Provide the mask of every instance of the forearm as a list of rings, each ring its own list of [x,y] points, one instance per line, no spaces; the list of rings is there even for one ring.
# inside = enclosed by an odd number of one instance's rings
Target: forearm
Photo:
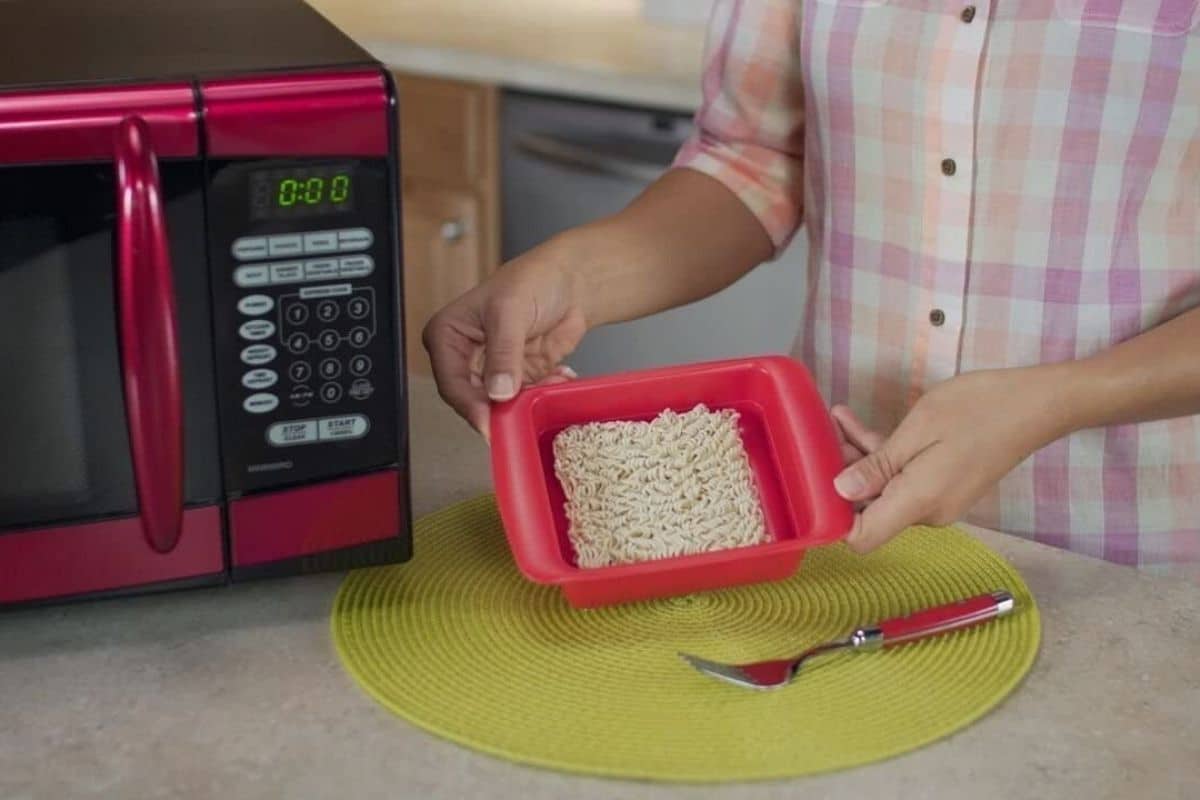
[[[730,190],[713,178],[693,170],[673,169],[664,174],[621,212],[563,234],[553,246],[563,249],[589,327],[633,319],[702,299],[732,284],[772,254],[771,241],[757,219]]]
[[[1200,413],[1200,308],[1189,311],[1140,335],[1091,357],[1062,366],[1062,378],[1066,387],[1065,403],[1069,430],[1074,430],[1179,417]]]

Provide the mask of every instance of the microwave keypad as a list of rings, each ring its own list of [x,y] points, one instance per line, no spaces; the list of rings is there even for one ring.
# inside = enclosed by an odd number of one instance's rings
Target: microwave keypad
[[[222,454],[225,463],[226,491],[234,496],[363,472],[396,462],[400,449],[400,364],[393,231],[397,225],[390,196],[396,166],[384,160],[363,160],[352,164],[358,201],[352,208],[333,207],[302,214],[257,216],[245,201],[255,198],[252,177],[265,169],[315,169],[322,164],[279,160],[218,162],[211,181],[210,251],[222,257],[214,259],[214,312],[218,325],[216,345],[220,383]]]
[[[362,406],[376,393],[373,359],[365,351],[379,335],[378,304],[375,287],[357,282],[374,274],[375,260],[367,253],[354,252],[350,255],[237,264],[232,283],[243,292],[237,301],[240,323],[237,336],[247,345],[241,352],[243,398],[242,409],[250,418],[268,414],[285,419],[267,422],[264,438],[272,449],[362,439],[371,429],[370,416],[362,411],[344,412],[347,406]],[[238,262],[287,256],[338,253],[369,248],[375,239],[368,229],[352,229],[237,239],[231,249]]]
[[[257,292],[240,296],[236,305],[242,319],[237,336],[247,343],[273,340],[273,344],[249,344],[240,353],[245,369],[240,383],[248,392],[241,405],[246,415],[264,415],[279,410],[328,409],[346,399],[362,404],[376,392],[371,377],[373,362],[364,351],[377,336],[377,306],[374,288],[344,280],[369,277],[374,271],[373,257],[362,253],[335,258],[244,264],[234,270],[234,284],[242,290],[266,286],[287,286],[289,290],[275,297]],[[369,229],[354,229],[238,239],[231,250],[239,262],[256,257],[335,251],[369,247],[375,240]],[[349,414],[275,423],[266,430],[269,445],[279,447],[360,438],[368,432],[371,420],[364,414]],[[281,385],[279,369],[285,369],[286,380]],[[332,279],[339,283],[312,283]]]
[[[302,409],[314,404],[327,406],[338,403],[345,398],[360,402],[371,397],[375,389],[370,377],[373,365],[369,356],[361,352],[373,342],[377,334],[375,289],[345,283],[302,288],[298,291],[282,295],[279,302],[280,340],[287,357],[286,369],[290,385],[287,399],[291,408]]]

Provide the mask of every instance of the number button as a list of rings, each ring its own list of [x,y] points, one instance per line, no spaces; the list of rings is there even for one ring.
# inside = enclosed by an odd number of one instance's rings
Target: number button
[[[340,312],[337,303],[331,300],[327,300],[321,302],[317,307],[317,318],[321,321],[327,323],[332,322],[338,318]]]
[[[363,327],[354,327],[349,334],[349,339],[352,345],[359,348],[363,347],[369,342],[371,334],[369,330]]]
[[[287,347],[290,352],[296,355],[301,355],[307,352],[310,345],[310,341],[308,336],[302,332],[295,332],[288,337],[287,342]]]
[[[302,385],[293,386],[289,394],[289,400],[294,407],[301,408],[305,407],[310,404],[314,396],[314,392],[309,386]]]
[[[340,376],[342,369],[341,363],[336,358],[327,358],[322,361],[319,366],[319,371],[322,378],[326,380],[333,380]]]
[[[360,320],[368,316],[371,310],[370,302],[364,297],[359,296],[351,299],[347,305],[347,311],[350,317],[356,320]]]
[[[308,380],[311,376],[312,371],[311,366],[308,362],[301,361],[297,361],[290,364],[288,373],[290,378],[297,383],[302,383]]]
[[[332,330],[323,330],[320,334],[318,341],[322,349],[329,351],[336,349],[340,342],[340,337],[336,331]]]
[[[339,384],[330,382],[323,385],[320,390],[321,399],[328,404],[332,404],[337,402],[342,398],[343,390]]]
[[[293,325],[302,325],[307,321],[309,314],[308,308],[305,304],[297,302],[289,305],[285,311],[285,315],[289,323]]]
[[[355,356],[350,360],[349,367],[350,371],[354,376],[359,377],[369,374],[372,368],[372,363],[370,357],[360,354]]]

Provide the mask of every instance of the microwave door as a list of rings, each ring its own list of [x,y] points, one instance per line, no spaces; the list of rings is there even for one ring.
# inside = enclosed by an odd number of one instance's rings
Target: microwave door
[[[211,358],[211,328],[203,224],[203,180],[198,151],[180,147],[180,127],[195,126],[190,89],[179,91],[74,92],[20,98],[0,95],[0,373],[4,391],[0,393],[0,604],[113,591],[221,575],[224,569],[219,504],[221,493]]]
[[[31,171],[4,173],[5,196],[25,198],[21,211],[0,199],[0,312],[6,342],[0,349],[0,368],[6,388],[0,395],[0,529],[67,519],[132,514],[137,511],[130,461],[122,446],[125,424],[116,341],[109,331],[115,330],[114,307],[98,300],[111,292],[105,272],[82,266],[108,260],[110,236],[103,228],[103,218],[78,205],[73,220],[52,213],[40,200]],[[76,227],[86,216],[93,216],[93,223]],[[67,176],[59,169],[43,177]]]

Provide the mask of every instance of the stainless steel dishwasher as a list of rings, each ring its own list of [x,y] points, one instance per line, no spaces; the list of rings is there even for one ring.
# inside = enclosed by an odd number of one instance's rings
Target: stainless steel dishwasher
[[[674,113],[632,109],[509,92],[504,98],[502,135],[503,249],[506,261],[562,230],[619,210],[665,169],[692,128],[690,118]],[[591,332],[568,361],[581,374],[601,374],[637,368],[751,354],[788,352],[798,329],[804,298],[805,246],[801,235],[778,260],[763,265],[726,290],[697,303],[635,321],[602,327]]]

